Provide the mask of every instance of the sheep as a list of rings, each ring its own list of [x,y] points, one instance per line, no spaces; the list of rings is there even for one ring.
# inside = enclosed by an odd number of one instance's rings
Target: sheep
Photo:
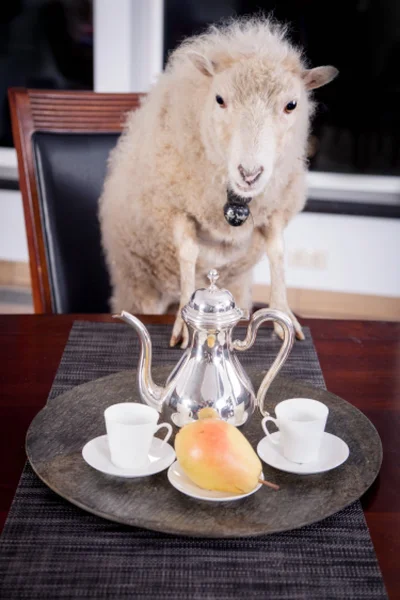
[[[205,33],[186,39],[170,56],[166,69],[139,109],[129,113],[124,131],[110,156],[108,170],[99,204],[102,242],[113,288],[111,307],[114,312],[124,310],[145,314],[163,314],[173,304],[180,303],[169,344],[187,347],[188,333],[180,312],[196,288],[204,286],[209,268],[218,268],[222,284],[231,291],[239,307],[251,309],[251,270],[266,251],[269,260],[271,281],[270,306],[290,315],[298,339],[305,339],[301,326],[289,308],[285,287],[283,231],[289,220],[304,207],[306,196],[306,152],[310,118],[315,107],[309,91],[330,82],[339,73],[332,65],[307,69],[300,50],[289,43],[286,28],[265,17],[257,17],[210,27]],[[223,216],[228,190],[250,207],[251,217],[239,227],[232,227]],[[275,331],[282,337],[281,329],[275,323]]]

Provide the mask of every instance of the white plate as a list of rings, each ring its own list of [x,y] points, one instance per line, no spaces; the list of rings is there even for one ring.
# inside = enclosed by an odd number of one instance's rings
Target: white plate
[[[264,437],[259,443],[257,447],[257,452],[260,458],[267,464],[280,470],[291,473],[300,474],[314,474],[327,471],[337,467],[346,461],[349,455],[349,450],[348,446],[343,440],[336,436],[325,432],[322,439],[318,461],[307,463],[295,463],[286,459],[282,454],[280,446],[274,444],[269,441],[268,437]],[[276,432],[270,435],[275,439],[279,440],[280,433]]]
[[[244,498],[253,494],[261,488],[262,484],[258,484],[251,492],[239,495],[232,495],[232,493],[206,490],[201,488],[189,479],[182,469],[178,461],[175,461],[170,467],[168,471],[168,478],[172,486],[184,494],[197,499],[206,500],[215,502],[230,501],[238,500]],[[261,473],[260,478],[264,478],[263,472]]]
[[[103,435],[95,438],[88,442],[84,447],[82,451],[82,455],[85,461],[92,467],[105,474],[128,478],[148,476],[159,472],[169,467],[176,457],[175,452],[171,445],[157,438],[153,438],[149,454],[149,461],[146,466],[136,469],[125,469],[115,466],[111,461],[107,435]]]

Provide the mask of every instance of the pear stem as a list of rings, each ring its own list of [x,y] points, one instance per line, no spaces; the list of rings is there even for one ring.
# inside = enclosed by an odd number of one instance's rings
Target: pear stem
[[[258,479],[258,482],[262,484],[275,490],[279,490],[280,488],[280,486],[276,484],[270,482],[266,480],[260,479]]]

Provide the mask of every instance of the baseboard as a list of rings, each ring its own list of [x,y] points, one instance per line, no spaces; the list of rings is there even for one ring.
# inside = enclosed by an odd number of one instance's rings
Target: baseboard
[[[19,262],[0,260],[0,286],[12,286],[24,288],[30,288],[31,286],[29,263],[25,262]]]
[[[400,298],[386,297],[329,291],[288,288],[288,302],[292,310],[301,317],[320,318],[355,319],[373,320],[400,321]],[[256,283],[253,287],[253,302],[268,302],[269,296],[269,286]]]

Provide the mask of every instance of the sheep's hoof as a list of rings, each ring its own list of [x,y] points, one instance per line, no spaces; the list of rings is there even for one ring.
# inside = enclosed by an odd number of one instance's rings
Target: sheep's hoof
[[[176,346],[178,342],[178,338],[174,335],[173,335],[170,340],[170,344],[169,342],[170,347],[174,347]]]
[[[303,341],[305,340],[305,336],[303,332],[302,328],[300,324],[297,320],[295,316],[290,311],[289,315],[292,321],[294,327],[296,340],[297,339]],[[275,334],[282,340],[284,339],[284,334],[283,329],[279,323],[275,322],[274,325]]]
[[[301,341],[303,341],[305,340],[305,336],[301,328],[298,330],[296,330],[296,338]]]

